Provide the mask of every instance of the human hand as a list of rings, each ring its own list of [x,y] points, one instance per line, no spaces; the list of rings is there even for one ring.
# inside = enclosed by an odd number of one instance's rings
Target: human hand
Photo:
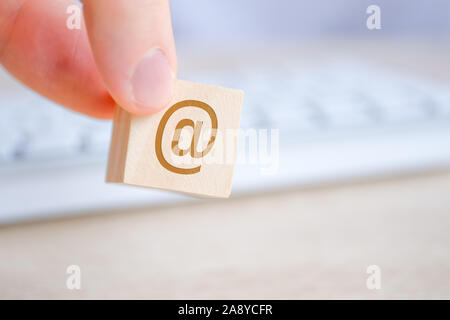
[[[98,118],[111,118],[116,104],[133,113],[140,115],[153,113],[158,111],[170,102],[177,64],[168,0],[84,0],[80,29],[70,29],[65,25],[68,18],[67,8],[76,2],[69,0],[0,0],[0,63],[14,76],[26,85],[44,96],[75,111]]]

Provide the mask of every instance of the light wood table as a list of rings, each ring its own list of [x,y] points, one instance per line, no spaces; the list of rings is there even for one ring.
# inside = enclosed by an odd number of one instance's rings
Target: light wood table
[[[120,212],[10,226],[0,228],[0,298],[270,298],[450,298],[450,170],[400,178],[288,191],[176,206]],[[82,287],[80,291],[66,289],[66,267],[73,264],[79,265],[82,272]],[[366,267],[374,264],[381,268],[381,290],[368,290],[366,286]]]

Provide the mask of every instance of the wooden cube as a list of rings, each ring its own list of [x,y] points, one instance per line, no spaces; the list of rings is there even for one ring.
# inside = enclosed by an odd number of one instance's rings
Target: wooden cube
[[[163,189],[193,194],[215,197],[226,197],[230,195],[243,95],[243,91],[177,80],[172,101],[167,108],[151,116],[139,117],[131,114],[119,107],[116,108],[108,165],[106,181],[111,182]]]

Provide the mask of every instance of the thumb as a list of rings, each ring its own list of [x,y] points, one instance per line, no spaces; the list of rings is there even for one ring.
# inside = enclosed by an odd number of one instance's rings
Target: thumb
[[[96,64],[105,84],[111,95],[120,106],[129,111],[136,114],[148,114],[156,112],[165,107],[170,103],[177,66],[176,56],[168,0],[84,0],[84,13],[89,40]]]

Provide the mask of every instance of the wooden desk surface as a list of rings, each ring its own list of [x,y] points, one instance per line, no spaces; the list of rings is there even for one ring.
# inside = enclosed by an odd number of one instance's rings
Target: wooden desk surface
[[[72,218],[0,227],[0,298],[212,298],[290,298],[450,298],[450,169],[407,177],[295,190],[184,205],[82,216]],[[381,45],[370,41],[364,44],[337,42],[337,47],[306,46],[303,50],[284,50],[280,55],[291,54],[306,62],[326,52],[336,54],[344,52],[367,57],[373,62],[380,60],[386,64],[450,83],[450,47],[446,44],[433,47],[390,43]],[[66,267],[73,264],[81,266],[82,289],[74,292],[66,288]],[[366,267],[377,264],[381,269],[381,290],[368,290],[366,286]],[[258,55],[238,56],[248,62],[260,63]],[[206,60],[195,62],[208,67]],[[181,59],[180,65],[188,64]]]
[[[275,298],[450,298],[450,170],[394,179],[365,182],[234,198],[226,201],[209,201],[189,205],[111,213],[3,227],[0,228],[0,298]],[[82,273],[82,288],[78,292],[66,289],[66,267],[73,264],[80,265]],[[382,268],[381,290],[368,290],[366,286],[366,267],[374,264]]]

